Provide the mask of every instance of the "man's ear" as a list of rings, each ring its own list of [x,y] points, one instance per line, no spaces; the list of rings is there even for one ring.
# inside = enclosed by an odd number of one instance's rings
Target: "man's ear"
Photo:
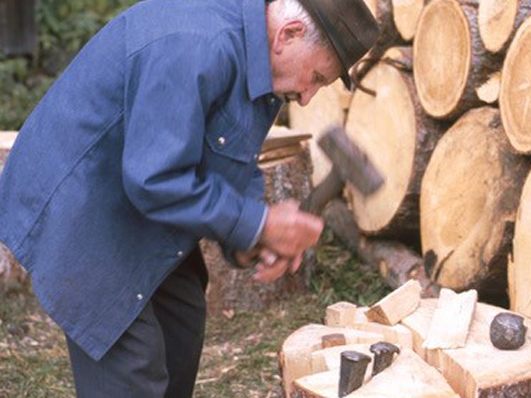
[[[277,54],[282,52],[285,47],[291,44],[296,40],[301,39],[305,36],[306,32],[306,26],[303,21],[299,20],[292,20],[283,24],[277,31],[275,35],[272,48]]]

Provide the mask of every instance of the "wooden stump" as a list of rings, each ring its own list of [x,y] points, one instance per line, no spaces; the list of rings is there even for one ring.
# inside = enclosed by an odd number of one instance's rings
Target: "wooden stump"
[[[531,10],[531,1],[527,0],[480,0],[479,5],[478,18],[479,32],[483,43],[486,49],[493,53],[503,52],[507,49],[516,30],[519,27]]]
[[[531,214],[531,173],[527,178],[523,188],[516,220],[512,251],[512,255],[509,259],[508,270],[508,280],[511,309],[531,318]]]
[[[213,315],[230,314],[235,310],[257,311],[267,308],[273,303],[296,294],[307,291],[310,276],[313,271],[312,264],[307,262],[302,267],[296,275],[287,275],[270,284],[261,284],[253,282],[251,278],[255,271],[251,269],[245,270],[235,269],[225,260],[217,243],[211,241],[203,240],[201,246],[209,272],[210,280],[207,292],[208,312]],[[291,198],[301,200],[309,194],[311,187],[310,177],[311,171],[311,162],[307,144],[298,142],[299,149],[297,154],[282,158],[277,158],[260,163],[265,182],[266,202],[274,203]]]
[[[524,179],[529,169],[528,160],[513,153],[503,131],[497,109],[485,107],[468,112],[445,134],[436,147],[423,178],[420,202],[422,250],[431,278],[442,286],[458,290],[477,289],[483,301],[492,301],[502,305],[505,296],[507,256],[510,249],[519,197]]]
[[[366,198],[353,188],[347,188],[347,202],[352,209],[354,219],[362,232],[366,234],[412,241],[417,241],[419,224],[418,203],[421,179],[430,156],[443,130],[443,126],[425,115],[417,98],[412,75],[410,71],[411,61],[411,51],[407,48],[393,48],[386,53],[385,58],[391,59],[395,64],[381,62],[371,70],[363,81],[365,86],[376,91],[375,97],[358,90],[354,94],[345,127],[348,135],[365,151],[386,179],[384,186],[374,194]],[[403,66],[398,68],[394,64]]]
[[[530,110],[531,102],[531,79],[528,72],[531,68],[531,18],[526,20],[519,29],[508,51],[502,72],[499,104],[504,128],[511,144],[518,152],[527,154],[531,153],[531,114]]]
[[[317,141],[325,129],[333,125],[338,125],[343,126],[346,114],[346,110],[349,106],[351,98],[351,94],[343,87],[343,84],[339,79],[331,85],[323,88],[315,95],[307,106],[303,107],[294,102],[290,102],[289,107],[289,113],[290,127],[302,133],[312,134],[313,138],[310,142],[310,149],[313,166],[312,181],[315,186],[322,181],[331,169],[331,164],[326,156],[317,145]]]
[[[481,105],[481,101],[478,97],[476,90],[486,82],[492,74],[500,70],[503,59],[500,55],[494,55],[486,50],[480,37],[478,26],[478,8],[479,0],[434,0],[425,7],[418,22],[414,45],[414,70],[416,86],[421,104],[428,114],[438,119],[455,119],[469,109]]]

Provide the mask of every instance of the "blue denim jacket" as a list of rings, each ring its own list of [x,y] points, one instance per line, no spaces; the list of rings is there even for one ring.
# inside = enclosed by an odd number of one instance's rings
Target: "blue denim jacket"
[[[44,97],[23,126],[0,179],[0,238],[32,275],[33,288],[43,307],[74,341],[95,359],[101,358],[139,313],[159,284],[204,236],[218,241],[230,249],[248,249],[258,231],[266,207],[259,197],[263,186],[256,162],[262,142],[281,105],[279,99],[273,95],[265,16],[265,2],[252,0],[148,0],[139,3],[110,22],[81,51]]]

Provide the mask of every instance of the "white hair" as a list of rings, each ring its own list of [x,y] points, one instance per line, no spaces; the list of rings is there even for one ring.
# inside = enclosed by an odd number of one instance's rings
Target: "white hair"
[[[283,21],[286,21],[295,19],[299,19],[305,24],[307,29],[304,37],[312,44],[328,47],[331,45],[316,24],[313,19],[303,6],[302,6],[298,0],[272,0],[278,4],[277,16]]]

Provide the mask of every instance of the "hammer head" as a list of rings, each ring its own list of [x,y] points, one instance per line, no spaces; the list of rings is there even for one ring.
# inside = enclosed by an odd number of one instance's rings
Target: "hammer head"
[[[384,183],[384,178],[365,153],[347,136],[345,131],[342,127],[334,126],[325,131],[325,132],[318,141],[319,146],[331,161],[335,171],[344,182],[350,182],[363,196],[369,196],[378,190]]]

